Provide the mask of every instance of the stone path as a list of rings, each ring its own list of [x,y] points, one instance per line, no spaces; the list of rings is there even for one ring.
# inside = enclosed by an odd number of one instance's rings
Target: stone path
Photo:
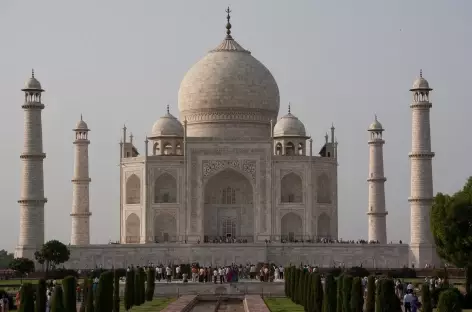
[[[267,306],[261,296],[257,295],[247,295],[244,300],[244,306],[246,311],[255,312],[270,312],[269,308]]]
[[[180,312],[186,307],[193,302],[197,300],[197,296],[195,295],[184,295],[186,296],[182,296],[178,299],[170,304],[164,309],[160,312]]]

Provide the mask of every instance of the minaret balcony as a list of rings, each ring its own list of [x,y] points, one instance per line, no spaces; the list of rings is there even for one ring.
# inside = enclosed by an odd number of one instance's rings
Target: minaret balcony
[[[409,158],[417,158],[430,159],[434,157],[435,155],[435,153],[433,152],[429,152],[423,151],[425,152],[418,151],[420,152],[410,152],[409,154]]]
[[[370,215],[375,216],[384,216],[388,215],[388,212],[386,211],[382,212],[368,211],[370,212],[365,213],[370,216]]]
[[[22,204],[38,204],[45,203],[47,202],[47,198],[37,199],[27,199],[23,198],[17,201],[19,202],[17,203]]]
[[[430,102],[424,101],[420,101],[422,102],[414,102],[410,104],[410,108],[415,108],[426,109],[430,109],[432,107],[432,103]]]
[[[408,200],[410,202],[417,202],[432,203],[434,199],[429,197],[409,197]]]
[[[71,182],[81,184],[79,183],[83,183],[85,184],[91,182],[91,178],[82,178],[76,177],[78,178],[73,178],[71,181]]]
[[[387,180],[387,178],[385,177],[371,177],[366,180],[369,182],[386,182]]]
[[[20,155],[20,159],[42,159],[46,158],[46,154],[44,153],[30,153],[32,154],[27,153],[23,153]]]
[[[22,105],[23,110],[24,109],[44,109],[45,107],[45,105],[40,102],[27,102]]]

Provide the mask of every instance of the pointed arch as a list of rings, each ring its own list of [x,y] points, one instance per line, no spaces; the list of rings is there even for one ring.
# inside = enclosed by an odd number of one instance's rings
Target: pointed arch
[[[141,183],[140,178],[135,174],[133,174],[127,179],[126,184],[126,204],[140,204],[141,194]]]
[[[285,155],[287,156],[291,156],[295,155],[295,146],[292,142],[288,142],[285,146]]]
[[[305,155],[305,145],[303,143],[299,143],[298,146],[298,155],[302,155],[301,156]]]
[[[126,243],[134,243],[136,244],[140,242],[140,219],[137,214],[133,213],[131,213],[126,219],[125,225],[126,227]]]
[[[154,203],[177,203],[177,182],[175,178],[170,174],[166,172],[158,176],[154,183]]]
[[[317,234],[318,238],[330,238],[330,218],[326,213],[322,213],[318,218],[317,230]]]
[[[303,200],[303,186],[301,177],[297,174],[293,172],[287,174],[282,178],[281,183],[281,191],[280,189],[281,197],[281,203],[301,203]]]
[[[318,203],[331,203],[331,196],[332,198],[330,180],[326,173],[322,173],[317,179],[317,199]]]
[[[289,241],[293,241],[302,239],[303,231],[303,225],[302,218],[296,213],[291,212],[284,215],[281,220],[281,230],[282,240]]]
[[[177,222],[175,217],[167,212],[162,212],[164,213],[157,214],[154,219],[154,242],[173,242],[177,241]]]
[[[278,142],[275,147],[275,155],[282,155],[283,153],[283,148],[281,143],[279,142]]]

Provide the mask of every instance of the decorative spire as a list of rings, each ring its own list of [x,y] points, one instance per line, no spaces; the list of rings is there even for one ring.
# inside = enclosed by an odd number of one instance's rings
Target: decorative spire
[[[227,13],[227,18],[226,31],[227,35],[226,38],[228,39],[232,39],[231,32],[231,26],[232,28],[230,21],[231,16],[230,15],[231,11],[229,5],[225,12]]]
[[[377,116],[378,115],[374,114],[375,118],[375,121],[378,121]]]
[[[422,69],[420,69],[420,78],[424,77],[422,75]]]
[[[80,120],[83,121],[83,117],[81,113],[80,118]]]
[[[123,129],[125,132],[127,128],[125,124],[124,124]]]
[[[32,68],[32,78],[35,78],[34,68],[33,70]]]
[[[291,104],[289,101],[288,109],[288,113],[291,114]]]
[[[333,131],[335,129],[334,124],[333,122],[331,128]]]
[[[170,114],[170,111],[169,106],[168,104],[166,108],[167,114]]]

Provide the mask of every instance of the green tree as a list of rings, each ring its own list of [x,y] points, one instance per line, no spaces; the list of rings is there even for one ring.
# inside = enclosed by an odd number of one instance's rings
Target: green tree
[[[33,261],[27,258],[15,258],[10,262],[9,267],[11,269],[16,271],[20,273],[22,278],[27,274],[32,272],[35,270],[35,266]]]
[[[422,308],[422,312],[433,312],[433,308],[432,301],[429,284],[428,283],[424,283],[421,288],[421,296]]]
[[[97,291],[95,303],[95,311],[104,312],[113,312],[113,272],[107,271],[100,275]]]
[[[130,310],[133,305],[133,294],[134,290],[132,284],[133,277],[131,269],[128,269],[126,274],[125,289],[124,300],[124,304],[125,310]]]
[[[375,292],[376,290],[375,299],[375,312],[382,312],[382,299],[383,301],[382,294],[382,288],[384,281],[384,279],[382,278],[377,281],[376,287]]]
[[[465,267],[472,264],[472,237],[470,234],[470,221],[472,218],[472,177],[471,176],[461,190],[451,196],[446,194],[438,193],[434,198],[431,215],[431,228],[435,242],[438,255],[444,260],[458,267]]]
[[[141,282],[141,276],[139,268],[134,272],[134,286],[135,290],[134,295],[134,299],[133,301],[135,306],[140,306],[141,304],[141,286],[140,288]]]
[[[352,276],[348,275],[345,275],[343,279],[343,305],[342,303],[343,308],[343,312],[351,312],[351,305],[350,305],[352,286],[353,280]]]
[[[326,276],[325,283],[325,288],[323,302],[323,312],[336,312],[337,310],[337,294],[336,281],[333,275],[329,274]]]
[[[67,277],[63,279],[62,283],[63,293],[63,297],[64,307],[66,312],[76,312],[76,305],[77,301],[76,292],[76,288],[77,282],[75,277],[73,276],[67,276]]]
[[[33,287],[31,283],[26,283],[21,286],[20,295],[20,304],[19,311],[22,312],[34,312],[35,308],[34,297],[34,292]]]
[[[337,306],[336,311],[339,312],[343,312],[343,297],[344,275],[340,275],[338,278],[337,283]]]
[[[113,271],[114,275],[113,279],[114,284],[113,288],[114,292],[113,297],[113,312],[119,312],[120,310],[120,292],[119,294],[120,286],[120,277],[117,270],[115,270]]]
[[[284,288],[285,296],[289,298],[291,297],[290,290],[290,285],[289,287],[290,279],[290,267],[286,267],[284,270]]]
[[[462,308],[460,305],[460,297],[458,292],[453,289],[448,289],[446,290],[441,292],[437,308],[437,312],[462,312]]]
[[[384,312],[396,312],[401,311],[401,305],[400,301],[396,295],[395,294],[395,285],[392,279],[384,279],[381,286],[381,301],[382,307],[381,311]]]
[[[144,304],[146,301],[146,279],[147,279],[145,270],[141,267],[139,270],[141,276],[140,281],[140,300],[141,304]]]
[[[69,260],[70,256],[70,251],[67,246],[60,242],[56,240],[51,240],[42,245],[41,249],[35,253],[35,259],[41,264],[46,263],[46,272],[50,269],[54,269],[58,265],[63,263]]]
[[[12,253],[7,252],[7,251],[3,249],[1,250],[0,251],[0,269],[8,269],[11,261],[13,261],[14,257],[14,254]]]
[[[307,311],[308,311],[309,303],[310,299],[311,279],[311,274],[308,272],[306,272],[303,284],[304,284],[302,290],[303,296],[303,300],[302,305],[304,306],[304,310]]]
[[[36,287],[36,292],[35,299],[36,297],[35,304],[36,308],[35,311],[38,312],[44,312],[46,311],[47,299],[47,294],[46,296],[47,288],[46,282],[44,279],[40,279],[37,284]]]
[[[60,285],[56,285],[54,290],[52,299],[51,308],[50,312],[66,312],[63,302],[63,290],[61,286]]]
[[[87,289],[86,294],[87,292],[86,299],[86,304],[85,311],[88,312],[94,312],[95,310],[95,306],[94,304],[95,300],[95,296],[93,288],[93,282],[91,279],[87,279]]]
[[[297,287],[297,304],[303,305],[304,293],[304,289],[305,277],[306,273],[305,270],[301,269],[300,272],[300,276]]]
[[[375,276],[370,276],[368,277],[367,286],[367,290],[366,307],[365,312],[375,312],[375,299],[376,291]]]
[[[317,312],[322,312],[323,306],[323,298],[324,294],[323,291],[323,287],[320,274],[316,273],[314,273],[312,285],[312,292],[311,290],[312,296],[312,303],[313,303],[312,307],[312,311]]]
[[[353,280],[351,291],[351,299],[350,304],[351,312],[363,312],[364,302],[363,297],[362,282],[360,277],[355,277]]]
[[[292,267],[292,271],[293,277],[291,280],[291,298],[294,303],[296,303],[297,290],[298,280],[300,276],[300,271],[298,268],[294,267]]]

